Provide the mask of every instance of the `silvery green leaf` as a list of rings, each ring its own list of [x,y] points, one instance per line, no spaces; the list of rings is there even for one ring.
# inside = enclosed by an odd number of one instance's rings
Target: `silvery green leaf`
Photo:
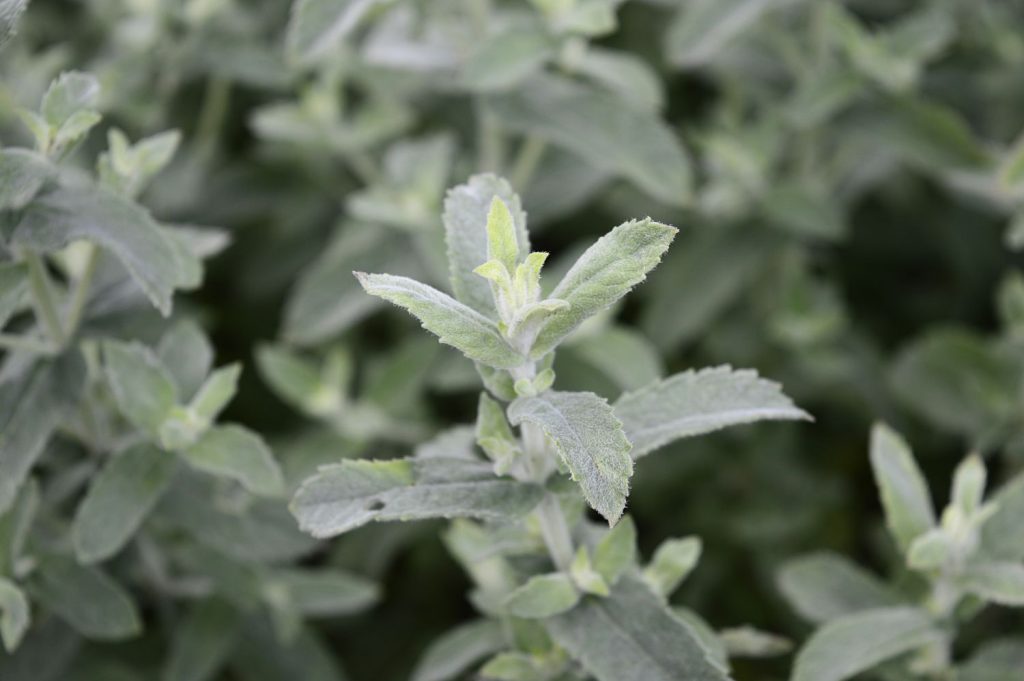
[[[0,210],[20,210],[29,204],[46,182],[54,173],[54,168],[43,156],[25,149],[8,148],[0,150]]]
[[[997,563],[980,563],[968,565],[961,575],[961,584],[965,590],[987,601],[1007,606],[1024,606],[1024,564],[1013,562],[999,562]]]
[[[280,469],[272,453],[260,436],[249,429],[232,424],[211,428],[196,443],[181,452],[186,461],[195,468],[212,474],[235,480],[255,495],[276,496],[284,490],[284,480]]]
[[[150,349],[138,343],[126,343],[115,341],[108,341],[103,345],[104,364],[107,381],[122,413],[135,426],[152,435],[158,432],[160,427],[169,416],[178,401],[177,388],[173,380]]]
[[[501,605],[510,615],[530,619],[547,618],[569,610],[579,602],[580,595],[569,575],[560,572],[534,576],[506,596]]]
[[[30,623],[29,603],[23,592],[12,582],[0,576],[0,636],[7,651],[12,652],[18,647]]]
[[[25,209],[11,236],[11,243],[43,251],[58,251],[73,241],[81,239],[91,241],[115,255],[154,305],[165,316],[170,313],[172,292],[186,281],[179,251],[145,209],[103,189],[82,187],[63,187],[38,195]]]
[[[357,28],[376,7],[385,4],[385,0],[295,0],[286,33],[286,48],[290,57],[298,63],[303,64],[314,62],[331,54],[339,49],[343,40]]]
[[[571,340],[570,344],[562,347],[568,352],[584,361],[591,370],[604,373],[621,390],[635,390],[658,379],[663,373],[662,360],[655,347],[642,335],[624,326],[614,326],[593,334],[579,335]]]
[[[547,621],[547,626],[554,639],[598,681],[621,681],[625,679],[642,679],[646,681],[727,681],[728,676],[722,667],[711,659],[689,626],[675,615],[641,582],[627,576],[620,580],[608,598],[587,597],[576,607]]]
[[[82,639],[69,627],[59,619],[50,617],[40,622],[29,630],[14,654],[0,655],[0,677],[7,681],[63,681],[81,649]]]
[[[411,676],[409,681],[450,681],[458,677],[478,661],[489,655],[497,652],[506,646],[506,640],[500,623],[494,620],[480,619],[461,625],[447,632],[433,642],[419,660]]]
[[[841,205],[836,202],[833,190],[817,178],[809,177],[800,177],[792,181],[777,182],[767,189],[762,198],[762,209],[767,219],[778,228],[802,237],[834,241],[842,238],[846,232],[845,216]]]
[[[117,582],[96,567],[81,566],[69,559],[53,557],[42,561],[28,583],[28,589],[33,599],[65,621],[86,638],[97,640],[119,640],[136,636],[141,630],[141,623],[138,611],[131,597]]]
[[[214,355],[212,347],[206,336],[196,323],[188,320],[176,323],[161,339],[157,349],[158,360],[172,377],[177,385],[178,393],[183,400],[190,400],[202,384],[211,369]]]
[[[939,569],[949,561],[957,550],[952,537],[944,530],[940,528],[934,528],[916,537],[910,544],[906,554],[906,564],[913,569],[924,571]]]
[[[269,578],[269,589],[282,589],[287,606],[308,617],[328,617],[348,614],[365,610],[380,598],[380,590],[375,583],[359,575],[331,568],[308,569],[300,568],[275,570]]]
[[[100,122],[102,117],[98,112],[87,110],[80,110],[72,114],[58,129],[52,144],[51,150],[67,150],[85,136],[87,132]]]
[[[241,371],[241,365],[236,363],[216,369],[202,385],[190,404],[190,408],[202,419],[207,423],[212,423],[236,394],[238,381]]]
[[[489,98],[487,105],[505,128],[541,139],[576,154],[595,167],[609,171],[632,182],[649,195],[666,204],[677,206],[686,204],[690,198],[692,180],[689,160],[671,129],[661,120],[626,103],[617,95],[580,82],[553,75],[538,75],[528,80],[512,91]]]
[[[462,70],[461,83],[470,90],[482,92],[505,90],[513,87],[540,69],[555,53],[555,43],[552,37],[539,26],[531,25],[509,27],[496,35],[487,37],[469,56]]]
[[[329,649],[312,628],[302,627],[291,640],[282,640],[268,623],[255,617],[246,622],[230,663],[233,674],[243,681],[343,681],[347,678],[342,672]]]
[[[1014,674],[1024,667],[1024,639],[1011,637],[1006,637],[984,643],[963,664],[958,667],[956,674],[957,681],[1002,681],[1013,678]]]
[[[25,296],[27,289],[27,267],[22,263],[2,263],[0,267],[0,328],[2,328],[10,318],[19,308],[25,300]]]
[[[79,353],[69,353],[53,362],[39,362],[22,376],[0,384],[0,513],[6,512],[14,501],[20,487],[54,431],[76,403],[84,384],[85,368]]]
[[[777,575],[779,590],[794,610],[807,620],[817,623],[824,623],[861,611],[900,605],[904,601],[898,594],[871,574],[842,556],[826,552],[818,552],[795,558],[783,564]]]
[[[438,336],[441,342],[455,347],[471,359],[493,367],[507,369],[519,366],[524,362],[524,358],[510,346],[493,322],[466,305],[427,285],[408,278],[390,275],[357,273],[357,277],[367,293],[380,297],[406,309],[419,319],[424,328]]]
[[[59,128],[75,114],[81,111],[93,108],[100,92],[100,85],[96,77],[91,74],[73,71],[63,73],[51,83],[43,98],[41,106],[41,113],[48,124],[55,129]]]
[[[490,659],[480,668],[479,675],[480,681],[541,681],[552,677],[544,668],[540,660],[535,656],[521,652],[501,652]]]
[[[72,539],[77,559],[83,563],[93,563],[107,558],[118,552],[138,529],[169,483],[176,469],[177,459],[172,453],[165,452],[147,443],[133,446],[122,452],[115,453],[93,480],[86,495],[78,508],[72,526]]]
[[[908,607],[865,610],[833,620],[817,631],[807,642],[796,657],[792,681],[843,681],[886,661],[924,646],[937,640],[941,635],[925,612]]]
[[[680,7],[665,36],[665,50],[670,61],[678,66],[692,68],[703,66],[713,61],[728,43],[754,25],[765,10],[776,4],[778,0],[695,0]]]
[[[711,432],[725,427],[765,420],[797,420],[810,418],[804,411],[798,408],[782,392],[779,384],[761,378],[753,370],[734,370],[729,365],[695,371],[686,371],[622,396],[614,405],[615,415],[622,420],[628,438],[633,445],[634,459],[678,439]]]
[[[672,594],[696,566],[701,556],[703,545],[700,537],[671,538],[662,542],[656,550],[650,562],[643,571],[643,578],[650,588],[666,598]]]
[[[992,499],[997,506],[995,514],[985,522],[981,529],[981,541],[979,550],[985,557],[1000,560],[1024,560],[1024,523],[1019,522],[1024,515],[1024,475],[1018,475],[1001,488]]]
[[[792,648],[792,642],[786,638],[770,633],[762,631],[747,625],[740,627],[734,627],[721,630],[719,634],[727,649],[729,657],[750,657],[755,658],[777,656],[787,654]]]
[[[8,511],[0,514],[0,574],[19,576],[24,572],[24,566],[30,563],[23,560],[29,536],[39,508],[40,500],[39,484],[31,478],[21,489]]]
[[[975,453],[964,459],[955,471],[951,496],[952,503],[956,505],[966,517],[970,517],[978,511],[982,504],[986,486],[987,474],[985,464],[979,455]]]
[[[884,424],[874,424],[871,435],[870,460],[885,512],[887,523],[891,533],[902,551],[906,552],[914,538],[926,532],[935,526],[934,506],[926,482],[907,443],[900,435]]]
[[[643,59],[625,51],[610,50],[595,46],[589,46],[584,53],[576,66],[578,72],[621,97],[623,101],[643,111],[653,113],[660,111],[664,105],[665,93],[660,77]]]
[[[513,218],[517,243],[521,254],[529,253],[530,247],[529,237],[526,228],[526,215],[523,211],[520,198],[506,180],[492,174],[473,175],[466,183],[449,190],[445,198],[443,219],[445,230],[452,289],[457,299],[484,315],[495,319],[497,315],[489,283],[473,271],[489,259],[486,225],[488,214],[494,198],[500,199],[508,208]]]
[[[311,415],[323,415],[333,413],[341,406],[342,395],[322,382],[320,368],[307,359],[280,346],[265,345],[257,349],[257,362],[261,375],[279,397],[290,405]]]
[[[645,219],[623,223],[601,238],[584,252],[551,293],[549,297],[567,301],[570,308],[550,316],[543,324],[531,351],[533,358],[539,358],[551,351],[569,334],[587,319],[609,307],[645,279],[648,272],[656,266],[678,230],[673,227]]]
[[[0,48],[2,48],[7,41],[15,35],[18,21],[27,6],[27,0],[4,0],[0,5]]]
[[[710,624],[692,609],[677,606],[671,608],[671,612],[688,626],[693,636],[697,639],[709,658],[714,664],[727,672],[731,671],[729,667],[728,651],[724,642]]]
[[[220,600],[206,599],[192,606],[182,619],[175,631],[168,656],[161,675],[161,681],[208,681],[214,678],[229,656],[239,633],[241,618],[238,611]]]
[[[623,432],[621,424],[606,401],[592,393],[574,393],[549,391],[534,397],[519,398],[510,405],[507,415],[514,426],[527,422],[540,426],[554,444],[561,459],[568,468],[574,480],[579,484],[588,503],[612,525],[617,522],[623,511],[633,469],[633,462],[629,455],[630,444]]]
[[[635,564],[637,553],[637,533],[635,524],[630,516],[625,516],[616,526],[608,530],[594,547],[593,562],[593,567],[609,586],[613,586],[626,571]]]
[[[518,443],[511,430],[506,418],[504,410],[501,405],[489,397],[486,392],[481,392],[479,400],[477,420],[475,430],[475,438],[476,442],[496,465],[495,472],[500,475],[506,473],[519,451]]]
[[[537,486],[494,476],[489,463],[461,459],[427,458],[383,461],[347,461],[324,467],[300,487],[292,501],[291,508],[302,529],[318,537],[334,536],[373,521],[410,520],[443,517],[470,517],[499,520],[528,513],[540,500],[543,491]]]

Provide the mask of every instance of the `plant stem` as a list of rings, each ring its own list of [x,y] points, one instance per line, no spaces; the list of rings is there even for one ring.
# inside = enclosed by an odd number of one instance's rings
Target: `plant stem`
[[[51,283],[43,260],[36,252],[26,250],[24,256],[28,269],[30,291],[35,311],[40,323],[47,331],[56,348],[63,348],[65,339]]]
[[[525,191],[533,177],[547,146],[546,141],[534,136],[529,136],[521,145],[514,162],[510,175],[510,181],[513,187],[521,191]]]
[[[200,155],[208,158],[215,151],[221,127],[228,110],[230,100],[231,84],[227,79],[215,76],[210,77],[207,81],[199,116],[195,138]]]
[[[10,350],[25,351],[43,355],[49,355],[56,354],[56,351],[45,338],[26,336],[19,336],[10,334],[0,333],[0,348]]]
[[[84,309],[88,301],[91,286],[99,260],[96,245],[87,244],[88,251],[84,270],[76,285],[66,318],[66,333],[69,338],[74,335],[81,321]]]

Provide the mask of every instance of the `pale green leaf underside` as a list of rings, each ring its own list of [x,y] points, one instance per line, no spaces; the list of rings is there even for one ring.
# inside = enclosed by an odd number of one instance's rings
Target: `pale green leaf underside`
[[[525,359],[509,345],[494,323],[475,310],[430,286],[405,277],[383,274],[371,274],[357,273],[358,279],[368,293],[382,298],[404,308],[420,320],[423,327],[438,336],[441,342],[455,347],[471,359],[496,368],[507,369],[521,365]]]
[[[548,621],[548,629],[558,644],[563,647],[599,681],[622,681],[626,679],[641,679],[645,681],[725,681],[729,678],[724,670],[711,661],[690,627],[667,609],[663,602],[642,583],[626,575],[607,598],[589,597],[575,608]]]
[[[870,459],[890,530],[897,543],[904,552],[908,549],[913,539],[931,529],[935,524],[932,499],[925,480],[906,442],[893,430],[882,424],[875,424],[871,434]]]
[[[730,426],[765,420],[786,420],[809,419],[808,414],[795,406],[776,383],[761,378],[753,370],[734,370],[729,365],[677,374],[636,391],[623,395],[614,405],[615,415],[622,421],[628,439],[633,445],[633,457],[637,458],[678,439],[710,432]]]
[[[629,442],[606,400],[592,393],[578,393],[549,391],[535,397],[519,398],[510,405],[508,415],[514,426],[527,422],[539,425],[555,445],[560,456],[581,488],[588,503],[612,524],[618,520],[624,508],[633,469]]]
[[[334,536],[373,521],[410,520],[433,518],[471,517],[498,520],[521,516],[531,510],[540,500],[543,493],[540,487],[494,476],[489,463],[464,459],[431,458],[381,461],[357,460],[326,466],[301,486],[294,497],[291,507],[303,530],[317,537]]]
[[[888,660],[926,645],[935,640],[939,635],[927,614],[915,608],[904,607],[867,610],[832,621],[817,631],[797,655],[792,681],[843,681]]]
[[[799,557],[789,561],[782,566],[778,574],[778,588],[794,610],[807,620],[818,623],[823,623],[864,610],[900,605],[903,600],[899,595],[872,575],[844,557],[834,553],[820,552]]]
[[[555,348],[564,338],[588,318],[612,305],[646,277],[647,273],[658,263],[678,231],[673,227],[645,219],[623,223],[594,243],[576,262],[551,293],[549,297],[568,301],[569,309],[551,316],[542,327],[530,354],[535,358],[539,358]]]

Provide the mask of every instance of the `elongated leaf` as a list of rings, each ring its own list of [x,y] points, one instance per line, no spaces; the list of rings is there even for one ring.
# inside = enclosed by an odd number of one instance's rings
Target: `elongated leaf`
[[[261,437],[246,428],[236,425],[213,427],[197,442],[182,453],[185,459],[197,469],[235,480],[255,494],[274,496],[282,492],[284,488],[283,476],[273,455]]]
[[[675,615],[641,582],[627,576],[622,579],[608,598],[588,597],[577,607],[548,621],[548,628],[553,637],[599,681],[622,681],[626,679],[642,679],[646,681],[727,681],[728,677],[725,671],[710,659],[690,627]]]
[[[1007,637],[984,643],[963,665],[958,668],[956,677],[958,681],[1002,681],[1013,678],[1024,666],[1024,639]]]
[[[39,508],[40,499],[39,484],[31,478],[22,488],[8,511],[0,514],[0,574],[19,574],[29,536]]]
[[[902,600],[899,595],[872,575],[842,556],[832,553],[820,552],[799,557],[784,564],[778,572],[778,588],[794,610],[807,620],[818,623],[823,623],[861,611],[900,605]]]
[[[113,456],[94,480],[77,511],[72,527],[72,538],[78,560],[84,563],[98,562],[117,553],[133,535],[169,484],[177,464],[176,457],[149,444],[139,444]]]
[[[500,623],[493,620],[476,620],[448,631],[430,645],[419,661],[409,681],[448,681],[456,678],[479,660],[504,648],[506,644]]]
[[[264,621],[253,619],[246,623],[231,661],[232,673],[242,681],[333,681],[343,681],[347,678],[342,672],[330,651],[311,628],[303,627],[290,639],[284,640]]]
[[[969,592],[987,601],[1008,606],[1024,606],[1024,565],[1012,562],[1000,562],[998,563],[982,563],[968,566],[962,577],[963,586]]]
[[[318,474],[305,482],[295,495],[291,507],[302,529],[318,537],[334,536],[373,521],[410,520],[443,517],[472,517],[498,520],[528,513],[540,500],[543,491],[536,486],[494,476],[489,463],[461,459],[430,458],[383,461],[347,461],[322,468]]]
[[[462,84],[469,89],[482,92],[505,90],[516,85],[537,71],[555,52],[555,46],[551,37],[542,27],[529,25],[512,27],[482,42],[469,57],[462,71]]]
[[[221,601],[211,599],[203,601],[192,607],[176,629],[170,652],[161,676],[162,681],[207,681],[215,676],[230,654],[240,629],[241,619],[238,611]]]
[[[0,330],[18,309],[24,300],[27,287],[27,267],[22,263],[2,263],[0,267]]]
[[[121,411],[132,424],[152,435],[156,434],[178,401],[177,389],[173,380],[150,349],[138,343],[130,344],[110,341],[104,344],[104,365],[108,382]]]
[[[488,317],[495,318],[497,314],[489,282],[472,270],[489,260],[486,227],[489,210],[494,198],[498,198],[506,204],[513,218],[517,242],[521,253],[529,253],[529,238],[526,228],[526,217],[519,197],[506,180],[491,174],[473,175],[467,182],[452,189],[446,194],[443,217],[452,287],[456,299]]]
[[[51,558],[42,562],[29,583],[29,590],[33,598],[60,617],[85,637],[98,640],[119,640],[134,636],[141,631],[141,623],[137,609],[129,594],[105,573],[96,568],[77,565],[74,561],[61,558]]]
[[[683,205],[689,200],[692,180],[689,161],[673,132],[660,119],[624,102],[618,95],[562,77],[547,75],[533,77],[511,92],[492,97],[487,103],[504,127],[537,137],[576,154],[597,168],[609,171],[632,182],[655,199],[671,205]]]
[[[870,458],[876,482],[879,488],[889,528],[901,550],[906,551],[914,539],[935,526],[935,520],[932,499],[925,480],[906,442],[894,431],[883,424],[877,424],[872,428]]]
[[[508,613],[514,616],[531,619],[551,617],[570,609],[580,601],[580,595],[569,576],[562,572],[535,576],[513,591],[504,599],[503,604]]]
[[[13,502],[23,482],[57,426],[76,402],[84,383],[85,367],[78,353],[70,353],[51,363],[45,362],[39,363],[17,380],[0,384],[0,513],[5,512]]]
[[[508,408],[508,415],[514,426],[527,422],[540,426],[554,444],[573,477],[581,487],[588,503],[612,524],[618,520],[623,511],[633,469],[629,443],[624,434],[620,423],[605,400],[592,393],[574,393],[549,391],[535,397],[519,398]]]
[[[798,408],[782,392],[779,384],[760,378],[753,370],[735,370],[727,366],[680,373],[636,391],[623,395],[614,405],[615,415],[622,421],[628,438],[633,445],[633,458],[640,457],[674,440],[714,431],[729,426],[765,420],[794,420],[811,418],[804,411]]]
[[[494,323],[466,305],[429,286],[408,278],[382,274],[356,274],[367,293],[380,297],[406,309],[420,320],[424,328],[437,335],[442,343],[452,345],[470,358],[493,367],[507,369],[519,366],[525,359],[509,345]]]
[[[680,66],[690,68],[701,66],[711,62],[731,40],[755,24],[763,12],[777,0],[693,0],[681,6],[665,37],[665,47],[669,60]]]
[[[181,399],[185,401],[190,400],[202,384],[213,364],[213,349],[205,335],[197,324],[191,321],[183,321],[176,324],[162,337],[157,349],[157,355],[160,363],[174,379]]]
[[[940,636],[926,613],[914,608],[884,608],[864,611],[834,620],[817,631],[797,655],[792,681],[841,681],[848,679],[885,661],[928,644]]]
[[[551,293],[550,297],[567,301],[570,308],[550,316],[542,327],[530,353],[535,359],[545,355],[589,317],[609,307],[645,279],[648,272],[656,266],[678,231],[673,227],[647,219],[623,223],[601,238],[580,257]]]
[[[981,529],[981,541],[979,551],[987,558],[1002,560],[1024,560],[1024,523],[1019,521],[1024,515],[1024,475],[1018,475],[1000,489],[993,500],[997,505],[996,513],[984,523]]]
[[[700,538],[691,536],[682,538],[670,538],[660,544],[647,567],[643,571],[644,581],[657,593],[668,598],[695,568],[703,550],[703,544]]]
[[[46,180],[54,174],[54,168],[41,156],[25,149],[2,149],[0,153],[0,210],[21,210],[36,196]]]
[[[270,580],[274,588],[281,588],[286,595],[288,606],[309,617],[342,615],[357,612],[365,609],[377,601],[379,597],[379,589],[375,583],[361,576],[335,569],[286,569],[275,571]]]
[[[0,577],[0,637],[7,652],[13,652],[19,645],[29,625],[30,619],[28,601],[24,594],[13,582]]]
[[[298,62],[303,63],[315,61],[328,55],[339,48],[343,39],[359,26],[365,17],[378,5],[384,4],[385,0],[296,0],[293,5],[292,14],[287,28],[286,45],[289,55]]]
[[[9,39],[15,35],[17,23],[21,15],[24,11],[27,5],[27,0],[5,0],[0,7],[0,49]]]

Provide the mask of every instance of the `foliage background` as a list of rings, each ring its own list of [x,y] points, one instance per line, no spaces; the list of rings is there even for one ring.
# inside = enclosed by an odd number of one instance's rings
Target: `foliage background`
[[[666,536],[696,533],[706,542],[702,563],[676,598],[719,626],[750,624],[802,640],[809,630],[782,601],[773,577],[780,562],[806,550],[831,549],[885,572],[894,565],[866,455],[870,423],[883,419],[907,435],[934,489],[942,490],[968,447],[981,447],[1001,482],[1021,467],[1019,381],[994,359],[992,345],[1015,338],[1012,298],[1000,310],[998,292],[1019,263],[1021,179],[1007,169],[1024,110],[1024,5],[1014,1],[686,2],[631,0],[613,8],[614,28],[561,36],[576,42],[523,69],[557,72],[583,43],[639,59],[664,100],[643,105],[641,79],[627,77],[610,90],[621,107],[634,106],[640,126],[617,128],[593,109],[541,108],[568,121],[554,132],[524,194],[538,249],[564,255],[626,218],[648,215],[683,228],[665,262],[616,319],[630,333],[627,347],[601,343],[559,360],[559,385],[612,392],[638,372],[730,363],[778,380],[816,423],[755,426],[678,444],[639,465],[629,502],[646,555]],[[264,433],[293,481],[317,459],[404,453],[408,445],[312,419],[278,396],[255,368],[259,348],[281,341],[316,357],[341,344],[355,357],[354,395],[432,432],[475,418],[475,386],[452,355],[415,340],[415,325],[390,312],[357,315],[303,339],[308,321],[361,295],[345,272],[362,266],[345,248],[323,255],[336,235],[370,227],[375,258],[417,255],[410,268],[426,268],[440,228],[440,190],[481,169],[513,172],[520,131],[498,122],[509,161],[494,168],[482,143],[493,120],[487,110],[506,93],[459,83],[466,61],[432,71],[366,65],[369,38],[394,7],[380,2],[349,34],[332,42],[326,58],[298,59],[285,43],[286,3],[34,0],[1,58],[0,133],[6,146],[27,140],[12,106],[35,107],[49,80],[65,68],[91,71],[101,78],[103,125],[117,125],[136,137],[175,127],[183,132],[183,149],[142,200],[162,220],[220,226],[231,233],[233,246],[209,263],[202,290],[177,299],[175,315],[197,317],[212,336],[220,364],[239,360],[247,367],[228,417]],[[404,679],[428,641],[471,615],[466,580],[439,540],[441,523],[365,527],[300,560],[349,567],[381,581],[384,598],[368,612],[316,623],[329,649],[353,679]],[[525,3],[401,2],[464,41],[455,46],[461,60],[501,31],[495,11],[533,11]],[[685,185],[657,184],[667,170],[645,156],[612,158],[601,169],[576,147],[616,136],[636,149],[656,126],[678,142]],[[167,644],[151,632],[140,641],[98,646],[89,653],[127,678],[144,678]],[[1021,631],[1021,616],[1001,609],[976,620],[962,639],[963,652],[990,635]],[[323,258],[329,276],[311,316],[297,314],[297,292]],[[738,662],[737,679],[785,679],[790,659]],[[389,167],[381,161],[396,142],[435,139],[443,151],[409,149]],[[90,166],[106,137],[97,128],[73,160]],[[407,367],[392,384],[380,384],[380,374],[402,349]],[[589,115],[600,120],[581,142],[558,139]],[[627,178],[637,162],[655,176],[653,193]],[[406,201],[414,220],[382,214],[383,205]],[[272,106],[296,110],[270,124]],[[542,102],[527,84],[519,86],[522,99]],[[955,329],[967,340],[946,344],[946,329]]]

